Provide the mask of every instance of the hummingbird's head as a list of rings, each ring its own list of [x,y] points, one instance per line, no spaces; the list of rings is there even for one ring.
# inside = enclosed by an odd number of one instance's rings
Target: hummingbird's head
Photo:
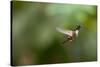
[[[77,25],[75,30],[80,30],[81,26],[79,25]]]
[[[77,37],[79,32],[79,31],[81,27],[80,25],[77,25],[75,29],[74,30]]]

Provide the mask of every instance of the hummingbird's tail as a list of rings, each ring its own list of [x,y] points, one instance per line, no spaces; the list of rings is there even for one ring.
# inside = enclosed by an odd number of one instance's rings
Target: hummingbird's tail
[[[64,44],[68,41],[66,40],[61,43]]]

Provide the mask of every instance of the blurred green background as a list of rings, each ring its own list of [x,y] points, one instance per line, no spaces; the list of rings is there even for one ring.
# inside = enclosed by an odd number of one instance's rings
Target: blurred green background
[[[70,4],[51,3],[35,2],[16,1],[12,1],[11,3],[12,15],[12,65],[20,65],[39,64],[45,64],[64,63],[75,62],[92,61],[96,61],[97,59],[97,6],[93,5],[88,5]],[[61,43],[64,39],[64,35],[60,33],[56,30],[56,27],[61,27],[67,29],[74,29],[77,24],[81,25],[82,26],[80,31],[79,33],[79,37],[76,38],[73,42],[62,44]]]

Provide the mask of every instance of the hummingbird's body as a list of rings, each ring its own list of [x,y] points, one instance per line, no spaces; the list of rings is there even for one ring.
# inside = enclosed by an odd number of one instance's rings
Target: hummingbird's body
[[[63,44],[67,41],[72,41],[77,37],[79,32],[80,26],[79,25],[73,30],[66,30],[58,28],[57,29],[59,32],[64,33],[67,37],[67,38],[63,43]]]

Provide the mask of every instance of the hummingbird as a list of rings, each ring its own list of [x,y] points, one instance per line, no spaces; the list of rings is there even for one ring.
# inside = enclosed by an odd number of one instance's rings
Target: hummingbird
[[[58,32],[60,32],[66,35],[67,37],[67,38],[64,42],[63,40],[63,44],[67,42],[68,40],[68,42],[72,42],[77,36],[78,38],[78,34],[81,27],[80,25],[76,25],[76,28],[73,30],[67,30],[59,28],[56,28]]]

